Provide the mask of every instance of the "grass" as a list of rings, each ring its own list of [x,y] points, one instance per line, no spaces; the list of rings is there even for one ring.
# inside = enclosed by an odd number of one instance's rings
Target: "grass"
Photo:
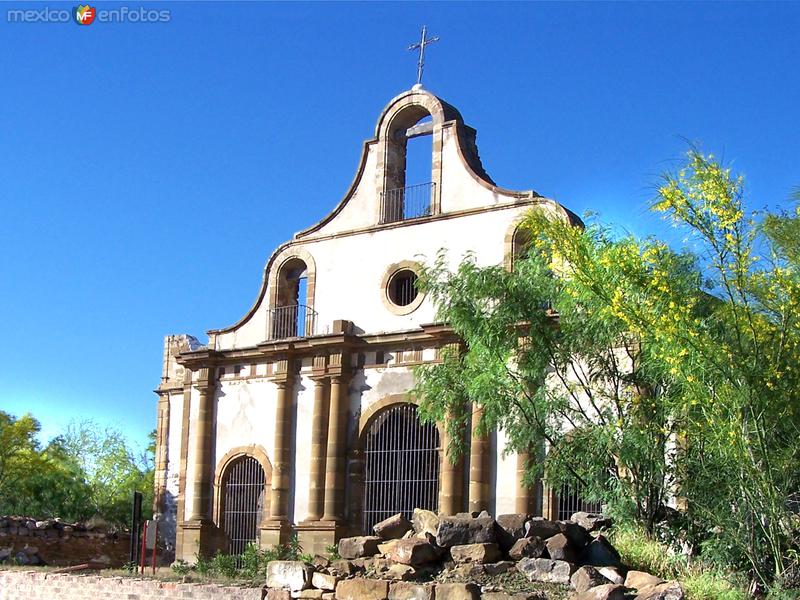
[[[673,554],[666,546],[655,540],[648,538],[644,531],[635,527],[617,526],[610,534],[611,541],[621,555],[622,561],[632,569],[647,572],[667,580],[676,579],[683,584],[688,600],[747,600],[749,596],[741,585],[734,582],[735,577],[697,562],[691,564],[685,557]]]

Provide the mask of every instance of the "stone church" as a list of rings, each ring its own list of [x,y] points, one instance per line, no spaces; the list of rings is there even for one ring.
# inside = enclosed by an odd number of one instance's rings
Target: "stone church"
[[[531,191],[512,191],[497,186],[483,168],[476,144],[476,130],[468,126],[457,109],[418,85],[392,99],[378,116],[374,137],[365,141],[352,185],[331,212],[277,248],[267,260],[256,302],[234,325],[209,331],[206,346],[189,335],[166,336],[158,406],[156,473],[156,511],[178,559],[194,562],[197,552],[241,552],[248,543],[279,544],[296,535],[305,552],[322,552],[342,536],[362,534],[386,516],[420,507],[446,514],[485,509],[494,514],[524,512],[559,517],[556,495],[545,489],[529,489],[520,482],[526,456],[504,454],[504,432],[471,436],[468,453],[455,464],[444,459],[445,433],[439,426],[420,423],[410,391],[414,384],[413,366],[436,362],[443,348],[459,342],[445,323],[436,322],[435,307],[415,286],[419,266],[444,247],[454,269],[467,251],[482,265],[503,264],[512,269],[518,224],[530,209],[540,210],[576,224],[579,220],[562,206]],[[424,137],[432,153],[422,182],[407,180],[407,145]]]

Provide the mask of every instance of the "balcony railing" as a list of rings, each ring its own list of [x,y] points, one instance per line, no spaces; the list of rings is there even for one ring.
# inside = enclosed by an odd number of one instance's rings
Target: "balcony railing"
[[[431,182],[389,190],[381,193],[380,223],[389,223],[431,215],[435,191],[435,183]]]
[[[277,340],[298,337],[306,337],[314,335],[318,313],[305,305],[292,305],[273,308],[269,310],[266,335],[266,340]]]

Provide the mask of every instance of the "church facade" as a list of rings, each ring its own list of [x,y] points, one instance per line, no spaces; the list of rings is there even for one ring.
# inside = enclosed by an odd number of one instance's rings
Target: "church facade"
[[[394,98],[379,115],[374,137],[365,142],[354,181],[342,200],[325,218],[293,236],[267,259],[257,300],[246,315],[229,327],[209,331],[206,346],[189,335],[166,336],[159,389],[156,468],[156,511],[178,559],[194,562],[197,553],[241,552],[247,543],[279,544],[296,535],[305,552],[322,552],[342,536],[363,534],[385,516],[419,507],[446,514],[485,509],[494,514],[524,512],[555,516],[552,494],[525,487],[520,480],[527,457],[504,453],[505,439],[502,430],[485,437],[471,435],[468,453],[455,464],[444,458],[445,432],[440,426],[420,423],[410,391],[414,385],[413,366],[437,361],[443,348],[460,342],[446,324],[436,322],[435,306],[414,286],[420,266],[444,248],[453,269],[469,251],[480,265],[512,265],[518,224],[530,210],[540,210],[574,223],[578,219],[556,202],[530,192],[498,188],[483,169],[476,147],[476,134],[454,107],[418,86]],[[406,179],[406,150],[409,139],[431,136],[430,181],[412,186]]]

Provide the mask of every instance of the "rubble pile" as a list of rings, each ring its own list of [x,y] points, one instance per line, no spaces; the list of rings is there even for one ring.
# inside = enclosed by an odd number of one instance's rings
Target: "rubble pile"
[[[479,585],[473,581],[506,574],[518,574],[528,582],[569,586],[574,600],[684,600],[684,592],[679,582],[667,582],[649,574],[625,568],[618,553],[603,533],[612,523],[602,515],[577,512],[567,521],[553,521],[524,514],[500,515],[495,519],[486,512],[439,516],[429,511],[415,508],[411,522],[399,513],[375,525],[374,535],[343,538],[338,545],[339,560],[317,556],[312,564],[299,561],[273,561],[267,567],[267,600],[539,600],[545,597],[538,592],[504,591],[490,585]]]

